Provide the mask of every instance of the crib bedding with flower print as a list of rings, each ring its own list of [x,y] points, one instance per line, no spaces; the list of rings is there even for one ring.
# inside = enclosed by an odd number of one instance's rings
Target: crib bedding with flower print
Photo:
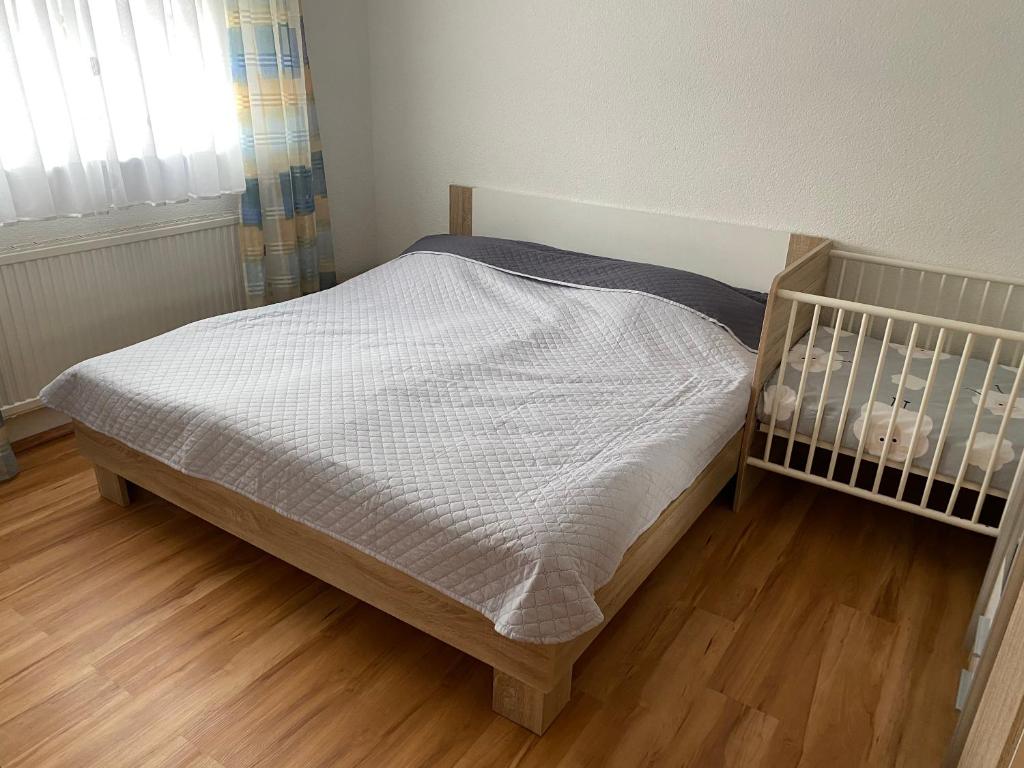
[[[779,386],[779,369],[771,376],[759,403],[758,416],[767,425],[777,398],[776,427],[789,436],[804,359],[809,357],[801,410],[796,427],[797,436],[809,437],[818,423],[818,443],[833,446],[842,420],[844,426],[839,448],[855,455],[864,438],[863,456],[876,461],[881,455],[892,420],[887,459],[898,464],[911,457],[911,469],[927,473],[935,460],[941,426],[952,395],[953,403],[946,435],[936,465],[939,478],[956,478],[967,452],[964,482],[981,487],[990,463],[994,464],[989,486],[993,494],[1005,495],[1013,479],[1017,459],[1024,448],[1024,397],[1019,395],[1009,402],[1018,368],[997,363],[987,389],[988,361],[968,357],[958,380],[962,359],[957,355],[940,351],[927,403],[924,396],[933,360],[933,350],[914,348],[906,376],[902,376],[908,353],[908,346],[890,342],[883,356],[881,339],[865,337],[862,346],[861,365],[853,372],[853,357],[858,335],[845,331],[820,326],[812,347],[808,348],[808,333],[788,352],[785,363],[788,369]],[[985,402],[969,453],[968,449],[977,406],[984,392]],[[1003,417],[1009,409],[1009,418],[992,460]],[[831,372],[828,392],[818,414],[827,371]],[[899,408],[895,408],[900,378],[904,378]],[[843,405],[848,387],[851,393],[843,420]],[[880,358],[882,362],[873,399],[872,392]],[[834,339],[836,351],[829,362]],[[921,423],[914,438],[919,413]]]
[[[755,372],[736,503],[748,499],[760,470],[783,474],[971,530],[996,536],[1004,522],[1006,501],[1024,482],[1024,281],[836,250],[828,243],[781,273],[771,291]]]

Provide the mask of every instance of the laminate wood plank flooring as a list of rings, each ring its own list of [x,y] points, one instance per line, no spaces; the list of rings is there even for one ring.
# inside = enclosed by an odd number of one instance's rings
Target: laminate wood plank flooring
[[[123,510],[99,498],[91,469],[67,436],[21,454],[22,475],[0,486],[0,767],[209,768],[351,766],[722,766],[787,768],[938,765],[955,723],[953,704],[963,653],[963,636],[992,543],[984,537],[782,478],[768,478],[747,508],[733,513],[725,497],[713,504],[575,666],[572,701],[542,739],[493,714],[489,709],[491,672],[486,666],[152,496],[143,493]]]

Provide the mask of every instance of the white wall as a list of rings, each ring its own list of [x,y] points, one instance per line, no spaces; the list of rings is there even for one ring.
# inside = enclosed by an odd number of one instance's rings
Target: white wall
[[[332,222],[332,229],[339,279],[346,279],[375,265],[377,220],[374,205],[374,181],[368,36],[368,10],[366,0],[303,0],[304,23],[322,139]]]
[[[810,0],[723,2],[716,0],[519,0],[303,0],[306,28],[323,139],[339,274],[346,278],[394,255],[420,235],[446,229],[448,182],[483,185],[831,236],[864,250],[1013,274],[1024,273],[1024,5],[1018,0],[920,0],[829,2]],[[76,223],[60,222],[58,235],[215,212],[228,203],[213,201],[123,212]],[[0,228],[0,249],[54,236],[53,222]]]
[[[1019,0],[857,0],[853,1],[589,0],[370,0],[368,23],[378,258],[393,256],[421,234],[445,230],[448,182],[492,186],[832,236],[856,248],[936,262],[968,263],[978,268],[1020,275],[1024,267],[1024,6]],[[326,0],[306,0],[306,18],[319,100],[328,77],[348,78],[341,65],[357,67],[340,48],[350,16]],[[337,154],[353,152],[348,128],[336,128],[322,107],[329,177],[340,172]],[[330,60],[340,68],[329,76],[322,63]]]

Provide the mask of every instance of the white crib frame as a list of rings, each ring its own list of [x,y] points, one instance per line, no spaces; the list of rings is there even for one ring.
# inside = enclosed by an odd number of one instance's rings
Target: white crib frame
[[[944,268],[834,249],[827,241],[777,276],[770,294],[748,412],[736,499],[738,506],[748,498],[765,470],[820,485],[959,527],[995,536],[1003,523],[988,526],[980,517],[987,497],[1006,498],[1008,494],[990,487],[996,456],[994,449],[981,484],[966,481],[967,455],[974,444],[986,398],[979,397],[968,439],[968,449],[954,478],[937,473],[967,358],[989,360],[983,392],[988,392],[997,364],[1004,361],[1017,367],[1007,409],[1002,418],[994,445],[1000,446],[1024,378],[1024,331],[1007,329],[1008,322],[1023,323],[1024,281],[962,270]],[[825,311],[832,313],[830,326],[856,331],[856,344],[837,434],[844,435],[854,380],[861,364],[863,342],[879,319],[885,323],[869,403],[874,403],[889,342],[898,338],[907,346],[932,351],[931,365],[922,394],[921,415],[929,403],[940,353],[948,350],[962,358],[939,432],[937,450],[927,472],[913,465],[912,454],[899,463],[887,456],[899,409],[895,408],[887,426],[885,443],[878,458],[865,455],[866,430],[855,452],[819,439],[822,411],[828,394],[839,334],[833,334],[815,425],[810,436],[796,432],[804,397],[810,356],[806,356],[798,380],[794,414],[789,429],[777,430],[778,398],[766,427],[757,416],[757,404],[766,381],[779,367],[781,387],[787,366],[782,364],[794,342],[808,332],[811,347]],[[978,493],[970,518],[953,515],[962,488]],[[919,504],[903,499],[910,474],[927,478]],[[928,506],[936,480],[952,486],[945,510]],[[854,459],[850,480],[844,483],[833,478],[838,456],[845,453]],[[891,495],[879,491],[885,467],[900,470],[898,489]],[[871,490],[855,485],[866,463],[876,465]],[[816,474],[812,470],[814,458],[821,449],[830,454],[828,471]],[[877,271],[873,301],[864,301],[866,269]],[[950,288],[957,295],[951,318],[937,315]],[[896,389],[896,403],[901,401],[912,358],[908,354]],[[1019,453],[1009,495],[1023,483],[1024,459]],[[807,457],[796,466],[791,462],[795,443],[807,445]],[[778,439],[786,440],[783,460],[773,460],[772,452]],[[923,419],[920,414],[915,422],[910,445],[917,443]],[[886,307],[879,303],[883,290],[893,294]],[[933,303],[933,312],[921,312],[923,303]],[[853,282],[851,298],[842,298]],[[934,295],[925,290],[931,281]],[[963,336],[963,344],[951,343]]]

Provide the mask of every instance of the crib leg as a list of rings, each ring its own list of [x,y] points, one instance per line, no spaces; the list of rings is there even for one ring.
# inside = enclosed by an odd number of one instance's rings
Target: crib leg
[[[748,465],[747,458],[756,451],[763,450],[764,438],[758,433],[757,426],[756,405],[759,392],[752,392],[747,414],[747,418],[741,445],[733,503],[733,510],[738,512],[753,495],[767,473],[764,469]]]
[[[746,457],[742,456],[738,472],[733,503],[733,510],[738,512],[752,497],[767,473],[763,469],[746,464]]]

